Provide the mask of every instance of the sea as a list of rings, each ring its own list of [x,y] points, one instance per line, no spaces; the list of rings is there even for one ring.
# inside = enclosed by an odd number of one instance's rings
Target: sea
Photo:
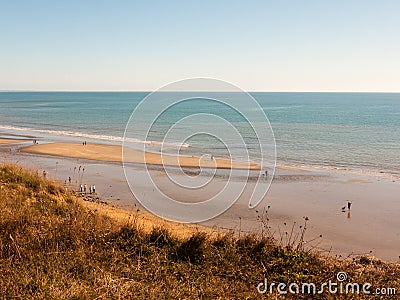
[[[255,100],[268,119],[275,139],[277,163],[283,165],[339,169],[400,175],[400,93],[361,93],[255,92],[250,94]],[[85,141],[114,144],[122,144],[126,127],[132,113],[139,103],[148,96],[150,92],[0,92],[0,137],[13,137],[18,136],[36,138],[39,142],[60,141]],[[180,141],[169,140],[165,142],[164,137],[175,123],[189,115],[201,113],[217,114],[234,127],[243,127],[243,118],[235,116],[237,112],[219,106],[215,103],[200,98],[193,102],[187,102],[163,113],[158,122],[152,123],[151,133],[145,141],[130,136],[131,142],[148,143],[155,146],[154,151],[164,143],[180,143],[184,149],[184,154],[199,156],[210,154],[217,156],[227,156],[227,149],[218,138],[206,134]],[[250,130],[238,130],[245,141],[252,150],[256,142]],[[217,127],[212,119],[204,125]],[[190,124],[185,127],[190,133]],[[220,130],[222,138],[224,130]]]

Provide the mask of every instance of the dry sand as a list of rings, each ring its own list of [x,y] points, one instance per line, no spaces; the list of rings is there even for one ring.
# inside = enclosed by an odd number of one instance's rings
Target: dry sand
[[[183,239],[191,237],[195,232],[204,232],[209,234],[209,236],[217,236],[223,233],[219,230],[196,224],[185,224],[164,220],[142,209],[136,207],[128,206],[114,207],[115,203],[110,201],[106,205],[82,200],[80,203],[84,206],[103,215],[110,217],[121,225],[132,224],[142,229],[146,232],[150,232],[154,228],[163,228],[168,230],[173,235],[179,238],[183,238]]]
[[[304,172],[308,172],[310,171],[300,168],[296,167],[292,167],[280,165],[279,165],[275,167],[277,168],[277,169],[289,171]]]
[[[25,141],[27,140],[11,139],[0,138],[0,145],[11,144],[16,143],[20,143]]]
[[[180,156],[174,156],[163,154],[151,153],[129,148],[124,148],[124,154],[125,162],[154,165],[161,165],[187,167],[196,168],[200,167],[207,168],[230,169],[245,169],[258,170],[261,168],[257,165],[243,162],[234,162],[230,160],[222,159],[214,159]],[[80,158],[111,162],[122,162],[122,146],[99,144],[90,144],[84,145],[76,143],[62,143],[52,143],[28,146],[20,149],[21,152],[36,154]]]

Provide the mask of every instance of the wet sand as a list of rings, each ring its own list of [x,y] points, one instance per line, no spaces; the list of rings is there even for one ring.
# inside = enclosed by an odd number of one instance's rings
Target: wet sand
[[[248,209],[248,191],[245,191],[235,204],[227,211],[218,217],[203,223],[204,225],[238,233],[260,232],[263,226],[257,219],[264,209],[269,206],[269,224],[274,235],[283,245],[288,241],[285,232],[289,232],[294,223],[295,234],[299,234],[306,215],[309,219],[305,239],[309,247],[333,256],[340,255],[344,257],[359,254],[369,254],[388,261],[398,261],[400,253],[400,210],[397,197],[400,195],[400,180],[382,175],[361,174],[348,171],[308,168],[284,167],[278,169],[268,194],[256,209]],[[140,206],[127,185],[123,170],[120,162],[95,161],[82,158],[67,158],[15,152],[8,158],[24,166],[45,170],[50,178],[55,178],[63,182],[71,175],[73,184],[77,189],[79,184],[95,184],[100,198],[111,200],[129,212]],[[199,190],[182,191],[173,185],[163,169],[156,165],[150,171],[158,186],[172,197],[184,201],[199,201],[217,192],[226,182],[223,172],[210,183],[206,192]],[[141,195],[154,199],[154,186],[149,182],[142,180],[145,169],[141,164],[127,165],[135,172]],[[353,204],[351,210],[342,212],[342,208],[349,199]],[[239,184],[243,180],[239,177],[231,179]],[[79,165],[85,169],[78,172]],[[174,174],[179,178],[186,175]]]
[[[228,169],[243,169],[258,170],[261,168],[257,165],[243,162],[236,162],[224,159],[218,159],[178,156],[174,156],[163,154],[144,152],[139,150],[128,148],[124,148],[124,162],[152,165],[157,165],[176,166],[194,168],[207,168]],[[76,143],[50,143],[25,147],[20,149],[21,152],[36,154],[58,156],[76,158],[81,158],[101,161],[114,162],[122,162],[122,146],[101,144],[90,144],[84,145]]]

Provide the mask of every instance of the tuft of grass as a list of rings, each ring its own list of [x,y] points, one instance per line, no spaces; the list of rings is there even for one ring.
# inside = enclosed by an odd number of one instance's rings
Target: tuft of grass
[[[169,247],[174,247],[177,243],[177,241],[171,234],[168,230],[162,227],[157,227],[153,228],[149,235],[149,239],[150,243],[154,245],[158,248]]]
[[[196,264],[200,262],[204,257],[204,246],[206,239],[205,233],[199,232],[191,236],[188,240],[184,241],[177,247],[176,252],[175,258],[179,261],[179,260],[188,262]]]
[[[140,299],[200,299],[251,299],[260,297],[255,287],[267,277],[268,282],[284,283],[299,282],[312,282],[318,285],[334,279],[338,271],[346,271],[352,282],[369,282],[375,287],[392,287],[400,290],[400,264],[390,264],[365,256],[352,260],[336,260],[296,247],[288,233],[288,245],[277,244],[267,232],[268,226],[262,238],[253,235],[237,236],[221,233],[216,237],[198,231],[186,239],[178,239],[164,227],[156,227],[149,232],[132,223],[123,225],[97,212],[84,207],[75,196],[65,191],[57,183],[41,178],[35,171],[27,170],[15,165],[0,165],[0,298],[59,299],[112,299],[117,298]],[[313,295],[313,299],[352,299],[354,295]],[[310,295],[286,295],[286,299],[309,299]],[[283,298],[274,291],[272,298]]]

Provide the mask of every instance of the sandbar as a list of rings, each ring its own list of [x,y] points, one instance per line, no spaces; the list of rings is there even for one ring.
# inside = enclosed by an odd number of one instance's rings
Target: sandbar
[[[14,139],[0,138],[0,145],[4,145],[8,144],[19,143],[26,141],[27,140]]]
[[[124,147],[124,162],[152,165],[176,166],[192,168],[200,168],[235,169],[240,169],[261,170],[260,166],[255,164],[244,162],[236,162],[228,159],[212,158],[205,158],[182,156],[174,156],[165,154],[145,152],[135,149]],[[35,154],[57,156],[87,159],[111,162],[122,162],[122,146],[117,145],[97,144],[90,143],[85,145],[77,143],[56,142],[58,143],[39,144],[21,148],[20,152]]]

